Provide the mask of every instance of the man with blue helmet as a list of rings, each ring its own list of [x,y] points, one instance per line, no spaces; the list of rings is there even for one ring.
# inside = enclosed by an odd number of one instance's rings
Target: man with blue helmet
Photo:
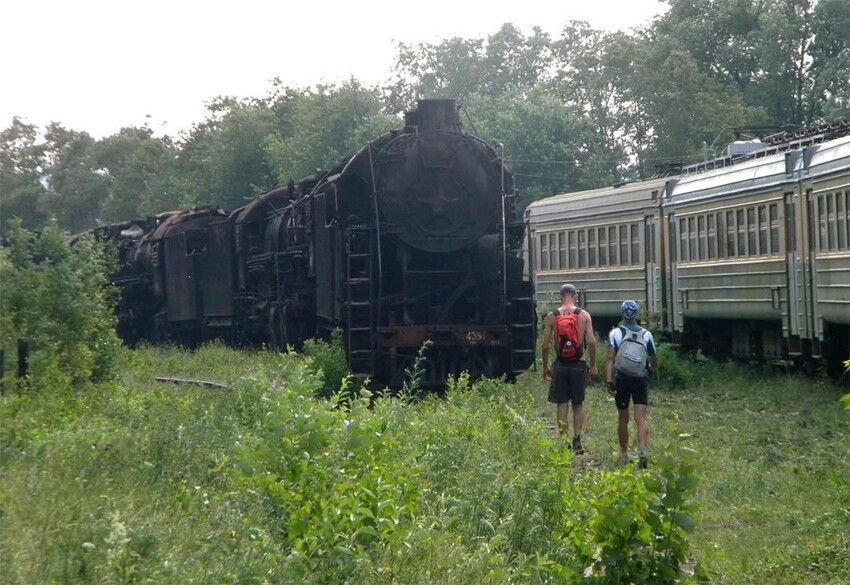
[[[627,300],[620,305],[624,323],[620,326],[613,328],[609,334],[605,371],[609,392],[614,398],[619,413],[618,432],[622,463],[628,461],[629,425],[629,401],[634,403],[634,417],[638,433],[639,451],[638,455],[640,467],[647,468],[647,446],[649,434],[649,424],[647,416],[649,375],[658,368],[657,352],[652,334],[637,323],[636,319],[639,312],[639,304],[633,300]]]

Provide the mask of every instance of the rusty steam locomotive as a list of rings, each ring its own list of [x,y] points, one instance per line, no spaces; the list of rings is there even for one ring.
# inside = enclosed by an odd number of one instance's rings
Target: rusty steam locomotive
[[[217,337],[239,345],[300,346],[308,338],[328,336],[333,329],[342,329],[350,371],[398,388],[423,342],[433,342],[426,355],[426,384],[441,385],[449,375],[466,370],[474,376],[505,376],[509,378],[533,364],[536,335],[532,285],[523,275],[522,244],[524,225],[516,220],[514,179],[493,147],[462,130],[454,100],[421,100],[417,109],[406,114],[404,128],[379,137],[333,168],[265,194],[241,209],[199,208],[98,228],[95,235],[117,248],[121,271],[115,281],[123,293],[119,311],[119,333],[129,343],[145,340],[193,344]]]

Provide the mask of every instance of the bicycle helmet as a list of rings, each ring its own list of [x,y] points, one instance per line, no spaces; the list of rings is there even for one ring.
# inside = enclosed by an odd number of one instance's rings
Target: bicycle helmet
[[[633,300],[627,300],[622,303],[621,308],[621,312],[624,318],[629,319],[634,319],[637,315],[639,311],[639,303]]]

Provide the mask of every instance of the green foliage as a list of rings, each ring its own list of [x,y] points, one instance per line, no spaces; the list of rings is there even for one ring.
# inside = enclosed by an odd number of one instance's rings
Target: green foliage
[[[313,371],[321,381],[321,385],[317,390],[316,397],[328,398],[340,391],[344,379],[349,373],[342,331],[341,329],[336,329],[332,332],[330,340],[315,339],[307,340],[304,345],[304,354],[310,357]]]
[[[290,353],[237,351],[212,343],[193,352],[164,348],[144,348],[120,354],[121,384],[94,385],[88,392],[9,394],[0,398],[0,550],[4,550],[4,582],[144,582],[571,583],[690,582],[706,576],[697,561],[706,562],[716,583],[847,582],[850,572],[846,557],[850,471],[842,455],[850,422],[834,405],[835,387],[724,364],[703,363],[698,387],[651,390],[653,427],[649,471],[616,464],[616,413],[606,392],[589,388],[586,444],[593,458],[577,460],[538,419],[554,415],[538,375],[522,376],[515,386],[488,379],[473,383],[466,374],[452,380],[444,397],[426,396],[412,402],[378,395],[348,383],[330,400],[313,398],[322,384],[312,357]],[[154,374],[217,380],[228,388],[153,383]]]
[[[285,536],[282,544],[289,555],[290,575],[336,581],[355,574],[383,548],[399,546],[411,520],[418,510],[419,498],[416,463],[395,448],[399,439],[392,414],[400,406],[383,404],[371,409],[372,395],[364,389],[356,397],[346,396],[347,409],[337,409],[333,403],[305,400],[285,385],[268,405],[263,424],[255,438],[243,444],[240,459],[246,485],[262,490],[273,530]]]
[[[303,365],[284,355],[239,353],[214,344],[192,354],[159,348],[125,354],[120,385],[97,385],[85,393],[8,395],[0,401],[0,507],[3,511],[0,545],[4,551],[3,583],[68,582],[257,582],[273,563],[267,559],[275,550],[268,542],[252,496],[237,492],[234,446],[257,423],[254,413],[243,411],[247,403],[258,409],[275,391],[268,377],[285,380],[293,391],[312,392],[315,381]],[[151,376],[169,374],[198,377],[197,372],[232,384],[243,374],[239,401],[228,390],[156,384]]]
[[[40,180],[43,172],[44,156],[44,146],[37,142],[38,130],[35,126],[23,123],[17,116],[9,127],[0,132],[0,185],[2,185],[2,216],[0,226],[0,235],[4,232],[10,219],[17,218],[23,222],[24,227],[31,229],[42,225],[47,216],[46,201],[47,190]]]
[[[577,482],[577,490],[583,497],[577,498],[571,493],[567,511],[566,532],[561,536],[574,545],[581,564],[586,568],[583,573],[588,583],[679,583],[688,576],[683,570],[691,554],[688,536],[695,528],[696,505],[693,501],[697,478],[695,470],[695,452],[681,444],[689,436],[679,433],[675,416],[670,429],[673,439],[660,455],[654,457],[650,472],[639,472],[629,464],[623,472],[603,472],[598,476],[584,476]],[[693,572],[700,580],[706,577],[703,568],[699,567]]]
[[[368,142],[392,129],[398,128],[402,123],[398,118],[385,114],[377,90],[365,87],[354,79],[338,86],[319,86],[301,91],[286,90],[277,98],[275,107],[277,112],[285,113],[288,132],[266,136],[264,143],[267,160],[282,182],[296,181],[313,174],[318,169],[329,169],[364,146]]]
[[[494,145],[500,143],[505,144],[505,156],[522,195],[520,208],[539,198],[565,192],[596,187],[613,180],[600,143],[588,119],[578,108],[563,104],[560,99],[541,87],[522,92],[508,92],[495,96],[476,96],[463,105],[480,137]]]
[[[98,216],[104,222],[118,222],[133,218],[154,215],[163,211],[179,208],[183,195],[176,186],[176,157],[178,150],[168,137],[155,138],[149,128],[122,128],[118,133],[100,140],[97,145],[98,163],[107,180],[108,193]]]
[[[465,102],[476,96],[487,96],[495,98],[511,93],[521,93],[538,85],[546,77],[550,38],[541,29],[535,28],[532,35],[527,37],[514,25],[506,22],[498,31],[486,38],[466,39],[456,37],[433,44],[408,45],[399,42],[395,75],[389,88],[388,100],[392,109],[396,111],[412,108],[418,98],[455,97]]]
[[[256,99],[238,100],[234,98],[218,98],[209,108],[208,119],[194,127],[189,135],[181,144],[177,166],[178,186],[182,193],[181,206],[214,204],[233,209],[243,206],[259,195],[279,185],[278,177],[266,155],[264,144],[280,131],[280,123],[266,100]]]
[[[90,238],[81,238],[74,247],[69,246],[67,234],[50,223],[39,235],[24,230],[18,222],[13,222],[8,232],[10,245],[0,251],[0,329],[2,342],[10,359],[16,359],[17,339],[27,340],[30,347],[30,381],[34,386],[51,390],[111,378],[121,344],[115,333],[115,318],[113,310],[116,295],[109,282],[112,264],[105,251]]]
[[[654,374],[651,383],[667,390],[684,390],[698,387],[706,380],[708,363],[704,359],[698,360],[696,356],[681,352],[677,347],[667,344],[660,344],[658,348],[658,357],[659,363],[658,372]]]
[[[406,378],[402,388],[402,395],[407,398],[411,398],[419,395],[422,391],[422,380],[425,374],[425,367],[427,359],[427,354],[429,350],[433,345],[432,340],[427,340],[422,345],[419,350],[412,366],[405,371],[407,380]]]
[[[97,213],[107,196],[108,191],[107,178],[99,171],[96,140],[87,133],[64,128],[61,124],[55,122],[48,125],[45,134],[45,153],[44,178],[49,187],[46,204],[51,216],[56,219],[60,227],[74,233],[82,231],[96,226]]]
[[[9,472],[0,483],[0,502],[18,537],[0,542],[16,561],[8,573],[10,583],[57,580],[69,572],[86,581],[203,580],[223,581],[286,580],[381,582],[524,582],[580,575],[573,545],[554,538],[580,492],[571,488],[571,456],[550,440],[534,419],[532,398],[494,380],[472,384],[466,374],[453,381],[445,399],[430,397],[415,403],[374,396],[365,389],[347,391],[328,401],[311,398],[321,382],[310,372],[310,360],[294,354],[261,354],[249,372],[231,380],[248,356],[213,344],[193,354],[158,348],[135,351],[125,366],[121,391],[107,390],[48,402],[39,396],[9,397],[2,405],[0,443],[0,465]],[[230,384],[227,390],[150,385],[150,375],[203,370]],[[45,514],[48,498],[71,503],[61,513]],[[35,537],[36,526],[52,535],[48,540]],[[32,495],[25,506],[20,489]]]

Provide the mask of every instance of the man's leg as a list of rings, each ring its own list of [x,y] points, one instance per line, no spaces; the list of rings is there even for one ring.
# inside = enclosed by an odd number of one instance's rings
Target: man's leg
[[[574,426],[573,449],[578,454],[584,453],[584,449],[581,442],[581,435],[585,420],[585,411],[583,403],[579,404],[573,404],[573,418]]]
[[[575,434],[576,436],[580,436],[582,432],[585,421],[585,413],[584,404],[583,403],[579,404],[573,404],[573,418]]]
[[[569,424],[568,420],[569,408],[569,401],[565,401],[557,404],[557,422],[559,434],[563,439],[569,437]]]
[[[634,404],[634,416],[638,431],[639,446],[641,451],[645,451],[647,446],[649,434],[649,425],[647,415],[647,405],[641,404]]]
[[[649,426],[647,416],[647,406],[644,404],[635,404],[635,419],[638,429],[639,449],[638,458],[640,467],[645,469],[648,465],[647,446],[649,431]]]
[[[585,420],[585,412],[583,404],[585,397],[585,391],[587,380],[587,369],[576,367],[569,370],[569,392],[573,410],[574,435],[572,442],[572,448],[576,454],[584,454],[584,449],[581,442],[581,435]]]
[[[626,408],[618,408],[618,435],[621,453],[624,454],[628,452],[629,434],[628,426],[629,424],[629,410],[627,405]]]

